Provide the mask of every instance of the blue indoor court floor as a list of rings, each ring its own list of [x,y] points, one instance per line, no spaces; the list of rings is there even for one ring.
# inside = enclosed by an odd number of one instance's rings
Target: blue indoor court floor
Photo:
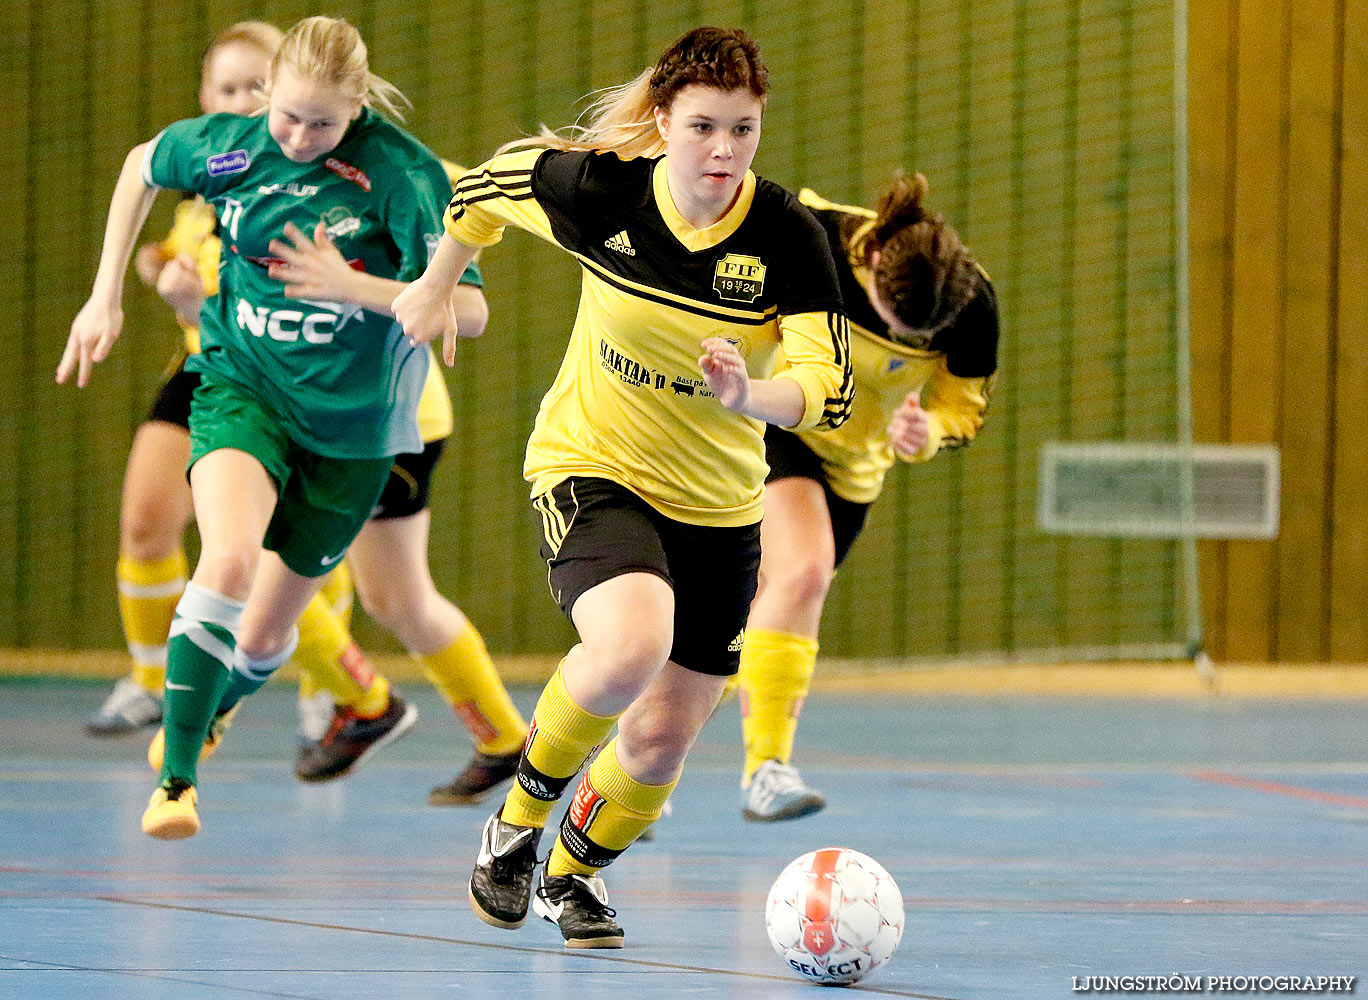
[[[706,728],[655,841],[636,845],[607,873],[612,902],[628,938],[623,951],[566,952],[554,927],[533,919],[516,933],[485,926],[467,910],[466,885],[486,807],[430,808],[426,790],[450,778],[469,753],[463,730],[428,688],[411,691],[423,714],[415,731],[344,781],[309,787],[291,777],[295,730],[293,690],[273,684],[246,705],[221,752],[201,768],[201,835],[179,843],[153,842],[139,831],[139,816],[155,781],[143,759],[146,736],[96,741],[79,727],[107,690],[89,681],[0,681],[0,998],[203,1000],[483,997],[514,998],[817,997],[819,989],[792,976],[767,943],[762,911],[770,882],[794,856],[828,844],[855,847],[885,864],[904,893],[908,922],[898,955],[852,990],[881,996],[991,1000],[1071,997],[1086,977],[1368,975],[1368,703],[1352,700],[993,698],[814,695],[804,713],[797,764],[831,804],[809,819],[767,826],[743,822],[738,809],[736,705],[725,706]],[[529,712],[537,692],[519,688],[516,700]]]

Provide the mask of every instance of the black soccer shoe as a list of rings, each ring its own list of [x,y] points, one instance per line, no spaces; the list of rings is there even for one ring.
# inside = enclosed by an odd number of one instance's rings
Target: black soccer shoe
[[[376,718],[366,719],[357,715],[353,709],[339,706],[335,708],[332,722],[322,739],[315,743],[304,742],[298,750],[294,772],[299,780],[309,782],[327,781],[350,773],[370,758],[375,752],[406,734],[417,721],[417,709],[396,692],[392,690],[386,711]]]
[[[536,850],[542,833],[542,828],[519,826],[503,822],[496,811],[485,824],[476,863],[469,883],[468,899],[475,914],[487,924],[507,929],[516,929],[524,924],[532,891],[533,876],[537,866]]]
[[[502,755],[493,755],[477,752],[458,775],[448,784],[432,788],[427,799],[431,805],[443,806],[475,804],[485,799],[492,790],[515,775],[521,756],[521,749]]]
[[[551,876],[544,874],[532,904],[535,912],[546,920],[558,925],[567,948],[581,949],[622,948],[624,940],[623,930],[614,919],[616,911],[608,906],[606,886],[600,877],[579,875]]]

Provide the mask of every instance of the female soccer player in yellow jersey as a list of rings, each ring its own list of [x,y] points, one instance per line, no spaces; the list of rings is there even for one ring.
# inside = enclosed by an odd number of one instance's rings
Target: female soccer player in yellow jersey
[[[839,426],[849,413],[851,390],[848,334],[829,246],[817,223],[792,195],[749,171],[759,141],[768,75],[754,42],[742,31],[700,27],[680,37],[652,68],[601,101],[588,125],[568,139],[551,135],[512,145],[458,182],[438,248],[425,274],[394,300],[395,314],[416,343],[444,337],[444,357],[451,364],[459,328],[446,304],[457,277],[479,247],[496,243],[508,223],[528,230],[572,252],[584,269],[581,302],[565,361],[543,401],[527,448],[525,471],[543,527],[550,588],[580,636],[541,695],[512,790],[485,827],[468,895],[477,916],[495,926],[515,928],[526,920],[540,835],[553,805],[617,722],[619,735],[599,752],[577,789],[537,889],[536,912],[557,924],[569,947],[621,947],[624,938],[598,874],[655,819],[679,778],[683,761],[738,662],[744,620],[755,592],[764,475],[763,430],[766,423],[802,429]],[[781,343],[784,367],[770,376]]]
[[[213,726],[288,659],[297,643],[296,620],[345,553],[379,499],[397,454],[421,451],[416,410],[429,359],[406,343],[388,308],[403,282],[422,272],[450,184],[437,158],[407,133],[375,112],[375,104],[396,115],[397,90],[369,72],[365,44],[346,21],[313,16],[288,31],[270,65],[268,114],[252,117],[219,114],[178,122],[129,153],[115,189],[92,296],[77,316],[56,377],[83,386],[120,334],[122,280],[134,242],[159,187],[201,193],[219,212],[223,244],[219,291],[200,311],[201,350],[186,365],[202,377],[191,403],[190,483],[204,548],[177,608],[168,643],[163,778],[142,818],[145,833],[170,840],[198,832],[196,772],[203,742]],[[324,214],[343,254],[372,276],[363,302],[291,299],[269,274],[271,242],[291,227],[313,227]]]
[[[766,431],[767,477],[759,589],[749,615],[740,661],[739,684],[745,751],[742,785],[743,816],[756,822],[791,819],[820,810],[825,803],[790,764],[797,723],[815,666],[820,615],[831,579],[858,535],[894,461],[923,462],[948,449],[969,443],[980,429],[997,363],[998,314],[993,286],[948,224],[924,206],[928,184],[922,175],[897,177],[883,192],[876,211],[832,204],[805,189],[799,199],[816,214],[831,242],[850,324],[856,394],[849,420],[836,432],[820,435],[771,427]]]

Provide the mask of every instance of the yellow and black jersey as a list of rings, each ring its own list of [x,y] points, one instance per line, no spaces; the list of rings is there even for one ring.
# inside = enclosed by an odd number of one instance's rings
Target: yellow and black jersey
[[[713,226],[696,230],[684,220],[669,195],[665,159],[621,159],[614,154],[558,151],[533,148],[498,155],[460,180],[445,219],[448,233],[464,245],[485,246],[498,242],[506,223],[521,227],[570,251],[582,264],[582,295],[566,358],[541,406],[527,450],[524,473],[537,497],[572,475],[605,478],[630,489],[668,517],[692,524],[738,526],[761,520],[764,472],[763,423],[729,412],[708,389],[697,366],[702,340],[715,335],[736,343],[753,377],[774,373],[780,343],[785,359],[773,377],[793,379],[807,402],[798,429],[835,428],[848,418],[853,391],[849,338],[831,252],[823,231],[790,193],[747,172],[734,206]]]
[[[929,422],[930,436],[926,447],[910,461],[924,462],[944,450],[968,444],[982,426],[997,363],[999,324],[995,291],[984,272],[976,294],[950,323],[938,330],[923,346],[907,346],[890,339],[888,327],[870,304],[868,291],[873,277],[855,250],[872,227],[875,214],[864,208],[832,204],[805,188],[799,196],[824,228],[834,254],[842,295],[850,322],[853,366],[857,391],[849,420],[836,432],[818,435],[800,432],[800,437],[822,461],[827,480],[836,494],[855,503],[871,503],[879,496],[886,473],[897,459],[887,437],[887,425],[909,391],[920,391]]]
[[[217,293],[221,246],[217,233],[218,221],[214,208],[200,196],[187,196],[176,207],[171,229],[158,246],[165,261],[170,261],[181,255],[186,255],[195,261],[197,270],[204,285],[206,298]],[[198,327],[176,319],[183,332],[185,353],[194,354],[200,350]]]

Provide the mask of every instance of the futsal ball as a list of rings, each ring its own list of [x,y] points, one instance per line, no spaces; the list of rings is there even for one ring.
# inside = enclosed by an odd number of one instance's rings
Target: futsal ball
[[[904,926],[903,899],[895,881],[881,865],[862,853],[850,849],[830,847],[805,854],[786,866],[773,884],[766,903],[766,926],[772,946],[789,967],[813,982],[824,984],[850,984],[859,980],[891,958],[899,944]]]

